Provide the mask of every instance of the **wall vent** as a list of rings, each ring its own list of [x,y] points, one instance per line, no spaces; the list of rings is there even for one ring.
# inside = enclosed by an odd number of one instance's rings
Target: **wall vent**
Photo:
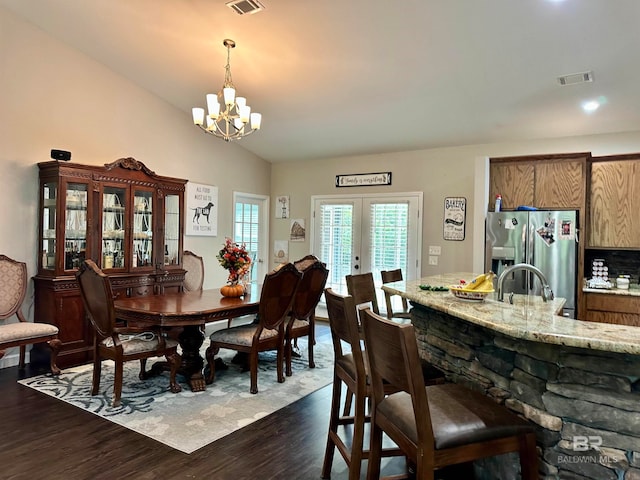
[[[264,6],[256,0],[232,0],[234,1],[227,2],[226,5],[240,15],[253,14],[258,12],[264,10]]]
[[[563,86],[576,84],[588,82],[593,82],[593,71],[588,71],[586,72],[576,73],[572,74],[564,75],[558,77],[558,83]]]

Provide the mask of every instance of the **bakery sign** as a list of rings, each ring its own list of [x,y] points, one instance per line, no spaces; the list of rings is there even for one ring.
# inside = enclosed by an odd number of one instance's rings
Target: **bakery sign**
[[[460,241],[464,240],[465,236],[466,204],[466,198],[462,197],[446,197],[444,203],[444,229],[443,236],[444,240],[449,240]]]
[[[340,175],[336,175],[335,184],[336,187],[354,187],[363,186],[386,185],[391,185],[392,176],[392,172],[379,172],[375,173],[358,174]]]

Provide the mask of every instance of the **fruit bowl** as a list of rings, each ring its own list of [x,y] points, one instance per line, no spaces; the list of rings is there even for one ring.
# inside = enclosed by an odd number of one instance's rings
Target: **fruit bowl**
[[[449,288],[450,292],[456,297],[464,300],[477,301],[484,301],[484,300],[488,294],[493,293],[494,290],[472,290],[467,288],[463,285],[451,285]]]

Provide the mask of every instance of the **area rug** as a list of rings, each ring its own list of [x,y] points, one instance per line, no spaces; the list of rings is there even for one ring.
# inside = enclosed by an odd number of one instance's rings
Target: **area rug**
[[[220,350],[220,356],[228,366],[228,370],[216,370],[215,382],[203,392],[191,392],[183,377],[177,376],[183,391],[174,395],[168,391],[168,373],[142,381],[138,379],[139,362],[133,361],[125,364],[122,398],[122,406],[115,408],[111,407],[113,388],[113,361],[103,361],[100,394],[91,397],[92,364],[67,369],[58,377],[43,375],[20,380],[19,383],[66,402],[163,443],[183,452],[190,453],[284,407],[332,382],[333,364],[333,351],[330,343],[317,343],[314,349],[315,369],[309,369],[305,340],[298,339],[302,357],[292,359],[293,376],[287,377],[284,383],[276,383],[276,352],[260,352],[258,380],[259,394],[249,394],[250,380],[248,371],[242,372],[240,366],[231,362],[235,352],[230,350]]]

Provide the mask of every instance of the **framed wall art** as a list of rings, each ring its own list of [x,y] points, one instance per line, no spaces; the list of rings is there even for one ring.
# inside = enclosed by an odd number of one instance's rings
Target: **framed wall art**
[[[444,201],[444,229],[443,236],[444,240],[461,241],[465,239],[466,205],[466,198],[462,197],[446,197]]]
[[[194,183],[189,181],[186,186],[186,192],[185,235],[200,236],[217,236],[218,202],[218,187],[204,184]]]

